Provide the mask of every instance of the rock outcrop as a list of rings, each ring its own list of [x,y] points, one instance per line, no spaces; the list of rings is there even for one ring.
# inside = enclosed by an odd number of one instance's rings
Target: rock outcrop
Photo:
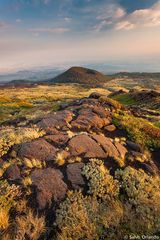
[[[16,157],[21,160],[26,159],[31,162],[28,166],[18,165],[15,164],[7,169],[4,175],[8,180],[21,182],[24,177],[30,177],[31,181],[29,183],[34,191],[35,197],[34,199],[38,205],[39,210],[40,209],[50,208],[53,203],[59,203],[65,196],[68,189],[72,190],[79,189],[85,190],[86,184],[86,180],[82,174],[83,166],[90,158],[96,158],[105,162],[114,173],[115,166],[121,168],[127,164],[136,164],[136,168],[142,168],[146,171],[154,174],[157,170],[155,164],[151,164],[150,160],[145,155],[140,145],[137,144],[126,139],[126,135],[123,131],[119,130],[117,138],[117,129],[114,124],[112,119],[112,115],[119,106],[97,93],[92,93],[89,98],[86,98],[67,104],[61,106],[61,110],[53,113],[47,114],[41,119],[36,121],[39,128],[45,131],[45,134],[37,139],[14,146],[14,151],[16,151]],[[5,159],[1,159],[0,164],[3,166]]]

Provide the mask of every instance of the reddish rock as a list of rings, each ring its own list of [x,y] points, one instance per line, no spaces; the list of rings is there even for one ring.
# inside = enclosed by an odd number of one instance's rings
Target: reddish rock
[[[58,133],[60,134],[53,135],[49,135],[45,136],[45,138],[47,141],[48,142],[49,142],[55,145],[56,146],[61,146],[65,144],[68,140],[69,139],[67,134],[66,134]]]
[[[21,178],[20,170],[18,166],[16,165],[13,165],[9,166],[5,173],[5,177],[9,180],[17,180]]]
[[[117,149],[109,138],[104,137],[106,136],[100,135],[94,135],[93,137],[97,142],[97,143],[101,145],[105,151],[107,156],[110,157],[116,158],[119,157],[119,153]]]
[[[82,169],[84,165],[84,163],[72,163],[74,164],[69,164],[67,167],[67,175],[68,179],[71,183],[73,188],[75,189],[79,189],[83,187],[85,184],[83,177],[81,173]]]
[[[81,155],[87,158],[105,158],[106,156],[105,152],[103,150],[93,139],[86,135],[79,135],[75,137],[74,137],[70,140],[68,145],[70,150],[71,155],[73,156],[77,156]]]
[[[72,112],[65,110],[63,111],[61,111],[49,114],[44,118],[37,124],[38,126],[46,131],[48,132],[46,133],[51,132],[49,131],[55,128],[59,128],[58,129],[62,127],[67,125],[67,123],[69,123],[72,119]]]
[[[84,105],[84,104],[95,105],[99,103],[98,99],[88,98],[84,98],[79,100],[79,104]]]
[[[36,158],[34,159],[38,159],[42,161],[46,161],[54,159],[56,152],[56,148],[47,142],[45,139],[41,138],[36,140],[35,140],[31,142],[28,142],[21,144],[20,149],[18,152],[18,157],[25,157],[29,159]]]
[[[39,209],[43,209],[46,207],[50,207],[52,203],[52,201],[58,202],[64,199],[67,190],[67,186],[62,179],[63,179],[63,177],[62,173],[58,170],[50,168],[46,168],[48,169],[39,170],[39,169],[34,170],[31,175],[32,182],[32,186],[35,187],[36,194],[36,198],[39,208]]]
[[[91,129],[92,127],[101,129],[102,127],[106,125],[106,118],[100,118],[97,114],[93,113],[90,109],[82,109],[79,113],[79,115],[75,121],[72,121],[71,125],[73,129],[78,130],[87,131]]]
[[[108,118],[104,118],[104,126],[109,126],[107,125],[111,124],[111,118],[109,116]]]
[[[115,145],[119,153],[121,158],[124,159],[127,152],[128,152],[126,148],[120,143],[116,142]]]
[[[102,118],[108,118],[110,116],[110,112],[101,106],[94,106],[92,109],[92,111]]]
[[[111,132],[115,131],[116,129],[115,125],[111,124],[113,125],[109,125],[105,127],[104,126],[104,130]]]

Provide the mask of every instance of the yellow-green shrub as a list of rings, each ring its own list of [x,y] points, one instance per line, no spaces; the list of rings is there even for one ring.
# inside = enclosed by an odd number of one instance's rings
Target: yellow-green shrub
[[[90,194],[94,194],[92,195],[97,196],[103,199],[111,199],[114,197],[118,196],[119,190],[119,185],[118,181],[113,179],[108,170],[104,165],[103,161],[96,159],[90,159],[89,163],[86,164],[83,168],[82,174],[87,178],[88,182],[89,189],[88,192]]]
[[[7,152],[10,148],[11,147],[16,144],[19,144],[26,141],[35,139],[40,137],[44,135],[45,133],[38,128],[36,127],[20,127],[16,128],[12,127],[5,127],[0,130],[0,156],[2,156],[7,153]]]
[[[123,170],[116,170],[116,177],[121,183],[121,189],[123,193],[122,200],[124,202],[124,206],[126,213],[126,219],[124,217],[124,222],[127,218],[130,232],[135,231],[135,233],[154,233],[160,229],[160,180],[159,176],[150,176],[142,170],[137,170],[131,167],[128,167]],[[130,209],[127,213],[127,207],[130,206]],[[137,228],[137,222],[139,223]]]
[[[160,147],[160,129],[148,121],[146,120],[141,118],[135,117],[132,115],[128,115],[128,114],[124,112],[119,112],[121,113],[115,113],[114,116],[114,124],[121,128],[125,129],[127,132],[130,138],[136,142],[144,146],[158,148]]]
[[[117,101],[113,99],[109,98],[105,96],[101,96],[99,99],[99,101],[108,105],[112,107],[116,110],[118,110],[122,109],[122,105]]]
[[[56,225],[58,226],[59,232],[57,236],[57,240],[88,240],[99,239],[105,233],[105,229],[110,227],[114,227],[118,225],[123,214],[123,209],[121,204],[119,201],[111,202],[97,200],[96,196],[88,196],[84,197],[81,192],[74,191],[76,192],[69,192],[66,200],[61,204],[60,203],[60,208],[56,212]]]
[[[9,224],[9,215],[10,209],[16,205],[16,203],[15,199],[20,196],[21,192],[20,193],[19,187],[13,184],[14,185],[9,185],[7,181],[0,181],[0,230],[3,230],[7,228]]]

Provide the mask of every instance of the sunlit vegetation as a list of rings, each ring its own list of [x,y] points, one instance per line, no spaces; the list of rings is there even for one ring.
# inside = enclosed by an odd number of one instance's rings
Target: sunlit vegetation
[[[102,161],[92,159],[84,168],[84,173],[88,180],[89,190],[88,195],[84,196],[81,191],[69,191],[66,199],[60,206],[56,213],[56,225],[59,230],[57,237],[58,240],[68,240],[73,239],[77,240],[84,239],[99,239],[103,237],[107,239],[123,239],[124,235],[133,233],[136,234],[154,234],[159,229],[160,225],[159,219],[160,215],[160,194],[159,189],[160,185],[160,181],[159,177],[151,177],[141,170],[135,170],[134,168],[128,167],[123,170],[117,170],[115,174],[115,179],[113,180],[111,175],[109,174]],[[99,191],[103,189],[104,187],[104,191]],[[117,191],[119,189],[122,191]]]
[[[1,124],[0,135],[0,239],[5,240],[100,240],[120,240],[131,234],[144,235],[154,235],[159,234],[160,224],[160,178],[158,172],[158,166],[152,159],[153,151],[157,153],[160,146],[160,130],[159,122],[155,123],[139,117],[129,114],[128,108],[136,103],[128,94],[118,95],[113,99],[107,97],[108,91],[104,89],[89,89],[75,84],[69,85],[62,84],[50,86],[38,86],[34,88],[25,88],[0,90],[0,120]],[[91,99],[93,108],[94,101],[98,101],[98,109],[102,115],[108,114],[105,120],[109,120],[102,128],[87,132],[77,132],[72,127],[72,120],[67,125],[53,129],[53,133],[48,133],[37,127],[36,123],[48,113],[59,110],[61,104],[84,97],[95,91],[104,94],[99,100]],[[95,135],[109,138],[109,148],[113,148],[115,156],[111,157],[107,156],[94,158],[71,153],[68,142],[76,136],[82,134],[91,138]],[[21,144],[43,137],[55,151],[48,160],[34,156],[20,155]],[[63,146],[46,139],[48,134],[54,135],[54,129],[58,136],[64,133],[68,140]],[[62,186],[64,190],[64,196],[58,202],[55,196]],[[97,153],[101,150],[107,154],[107,144],[103,148],[97,140]],[[115,127],[114,131],[103,130],[111,124]],[[39,201],[46,202],[45,208],[40,210]],[[21,120],[18,124],[12,121],[25,116],[26,120]],[[73,122],[79,114],[77,110],[73,114]],[[69,163],[74,172],[67,172]],[[51,181],[53,186],[55,181],[56,189],[50,189]],[[137,149],[132,149],[126,141],[131,140],[130,144]],[[126,150],[125,157],[118,152]],[[87,113],[88,105],[84,108]],[[14,174],[16,180],[11,179]],[[121,146],[116,149],[116,144]],[[92,121],[92,115],[88,119]],[[52,180],[52,171],[54,172]]]
[[[102,88],[88,88],[81,86],[77,84],[54,84],[56,85],[44,86],[39,86],[27,88],[14,88],[10,88],[0,89],[0,123],[4,122],[4,121],[16,119],[21,117],[25,117],[28,119],[32,119],[43,115],[44,112],[57,111],[59,108],[60,103],[72,100],[76,98],[80,98],[88,96],[91,93],[95,91],[105,94],[108,94],[108,91]]]
[[[10,184],[6,181],[0,181],[0,233],[3,229],[4,231],[9,225],[10,215],[10,211],[16,204],[16,200],[21,194],[20,190],[17,186],[13,184],[14,185],[8,185]]]
[[[101,102],[105,104],[107,104],[117,110],[122,108],[122,105],[117,101],[113,99],[109,98],[106,96],[101,96],[99,100]]]
[[[105,238],[108,239],[122,239],[124,235],[131,234],[156,234],[160,227],[160,194],[159,190],[160,186],[160,178],[157,176],[150,176],[142,170],[136,170],[131,167],[127,167],[123,170],[117,170],[113,177],[105,166],[105,162],[97,159],[91,159],[83,166],[83,174],[86,178],[88,183],[88,193],[82,193],[82,191],[68,191],[66,198],[59,206],[56,212],[55,220],[53,225],[49,227],[53,230],[53,234],[50,239],[63,240],[88,240]],[[45,235],[47,228],[47,223],[44,215],[34,212],[27,204],[26,196],[22,194],[19,188],[14,185],[9,185],[8,181],[0,181],[0,233],[2,233],[2,239],[26,239],[36,240]],[[15,220],[11,217],[16,213]],[[26,188],[30,185],[26,183]]]
[[[120,94],[116,96],[115,96],[112,98],[118,101],[122,104],[129,106],[130,105],[135,105],[137,102],[136,103],[135,99],[133,99],[130,95],[126,93],[127,94]]]
[[[126,113],[121,111],[122,112],[116,113],[114,115],[114,122],[118,127],[126,130],[130,139],[131,139],[145,147],[154,148],[159,148],[160,146],[160,129],[148,121],[144,119],[135,117]]]
[[[0,134],[0,157],[7,153],[10,148],[11,147],[16,144],[19,144],[26,141],[35,139],[41,137],[39,136],[43,136],[45,133],[46,132],[42,131],[36,127],[32,126],[34,127],[27,128],[29,127],[20,127],[16,128],[12,127],[5,127],[1,129]]]

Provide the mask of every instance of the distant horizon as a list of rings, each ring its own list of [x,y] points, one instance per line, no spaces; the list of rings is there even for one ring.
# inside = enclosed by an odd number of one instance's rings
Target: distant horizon
[[[46,65],[45,64],[34,66],[29,66],[16,68],[4,69],[0,69],[0,75],[14,74],[15,73],[26,71],[37,71],[54,70],[60,70],[64,71],[72,67],[78,66],[83,67],[89,68],[93,68],[94,70],[101,71],[107,74],[107,73],[130,72],[160,72],[160,65],[158,60],[157,59],[157,63],[155,63],[153,67],[150,62],[145,62],[143,61],[139,63],[138,60],[136,64],[136,62],[129,61],[125,63],[125,62],[116,61],[110,62],[90,62],[86,63],[84,60],[84,63],[80,62],[70,63],[50,64]]]
[[[0,83],[11,82],[9,81],[18,80],[23,80],[38,81],[53,78],[69,69],[69,68],[77,66],[94,69],[106,75],[110,75],[122,72],[131,73],[160,73],[160,72],[157,67],[157,71],[152,69],[149,69],[149,67],[145,66],[143,68],[139,69],[136,65],[132,64],[129,66],[125,68],[123,67],[122,69],[122,65],[115,65],[115,66],[110,63],[111,64],[97,63],[91,64],[87,63],[89,64],[62,64],[55,66],[50,65],[46,66],[32,67],[28,68],[18,69],[14,71],[6,72],[0,72]]]

